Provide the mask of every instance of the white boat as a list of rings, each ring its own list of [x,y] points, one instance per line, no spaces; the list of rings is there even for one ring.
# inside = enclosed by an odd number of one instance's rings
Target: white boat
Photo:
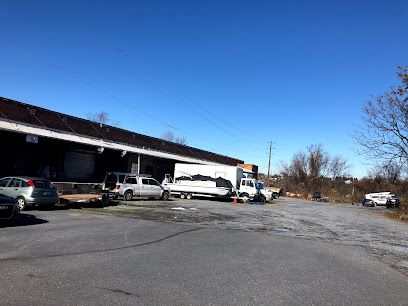
[[[168,187],[172,194],[181,195],[190,197],[194,195],[201,196],[206,196],[221,197],[226,196],[231,194],[231,189],[226,187],[217,187],[215,181],[199,180],[187,180],[178,179],[174,183],[170,175],[166,175],[162,185]]]

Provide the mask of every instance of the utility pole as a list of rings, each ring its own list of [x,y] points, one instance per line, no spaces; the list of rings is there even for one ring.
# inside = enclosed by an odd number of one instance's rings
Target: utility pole
[[[269,182],[270,176],[270,169],[271,159],[272,145],[272,141],[267,142],[269,143],[269,157],[268,168],[267,181],[266,185],[267,183],[267,187],[269,187],[270,180]]]

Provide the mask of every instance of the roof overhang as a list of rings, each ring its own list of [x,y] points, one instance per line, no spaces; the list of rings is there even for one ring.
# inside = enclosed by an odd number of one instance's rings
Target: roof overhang
[[[213,165],[224,165],[222,164],[202,159],[185,156],[172,153],[163,152],[163,151],[152,150],[148,148],[129,145],[130,144],[119,143],[107,140],[61,131],[53,130],[23,123],[13,121],[9,121],[4,119],[0,119],[0,130],[2,130],[24,134],[31,134],[49,138],[98,147],[134,153],[165,159],[169,159],[189,163]]]

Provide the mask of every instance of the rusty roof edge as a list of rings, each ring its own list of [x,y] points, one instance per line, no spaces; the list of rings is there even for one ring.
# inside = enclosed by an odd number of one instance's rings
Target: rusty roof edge
[[[22,127],[30,127],[34,129],[47,131],[51,133],[58,133],[64,135],[68,135],[80,138],[85,139],[96,141],[100,141],[99,145],[93,144],[88,145],[95,146],[103,146],[104,143],[114,145],[123,146],[140,150],[144,151],[139,153],[144,155],[148,155],[161,158],[165,158],[167,157],[157,156],[157,154],[164,154],[168,156],[167,158],[177,160],[184,159],[188,159],[196,162],[197,163],[222,164],[222,163],[190,156],[185,156],[171,152],[161,151],[142,146],[133,145],[131,144],[118,142],[114,141],[76,133],[73,133],[68,131],[41,127],[37,125],[11,120],[0,118],[0,130],[12,131],[20,133],[25,134],[26,132],[19,130],[19,126]],[[15,129],[2,128],[2,122],[7,122],[12,125],[16,125]],[[73,140],[68,140],[57,137],[40,135],[41,137],[51,138],[79,143],[84,143]],[[122,150],[121,148],[111,147],[110,148],[118,151]]]
[[[152,140],[158,141],[177,146],[178,147],[196,150],[201,153],[205,153],[220,157],[229,159],[238,163],[245,163],[240,159],[204,150],[186,145],[179,144],[159,138],[147,135],[142,134],[121,128],[112,126],[107,124],[103,125],[107,127],[125,132],[134,134],[134,135],[148,138]],[[0,96],[0,100],[4,100],[9,101],[13,103],[22,105],[27,107],[31,107],[42,111],[54,114],[61,116],[67,117],[87,123],[92,123],[100,126],[100,123],[79,117],[74,116],[56,111],[37,106],[24,102],[17,101],[12,99]],[[29,126],[43,128],[43,127],[25,122],[9,119],[4,118],[4,120],[11,122],[17,122],[29,125]],[[113,143],[123,144],[128,145],[134,146],[140,148],[142,148],[138,146],[133,144],[127,143],[123,143],[115,141],[109,140]],[[67,131],[62,131],[57,129],[53,129],[47,128],[47,129],[65,133],[74,134]],[[107,139],[98,138],[92,137],[94,136],[79,134],[85,137],[89,137],[95,139],[105,140]],[[178,154],[171,152],[155,150],[153,151],[162,152],[178,155]],[[214,161],[206,159],[201,159],[206,161],[215,162]],[[195,157],[193,158],[200,159]]]

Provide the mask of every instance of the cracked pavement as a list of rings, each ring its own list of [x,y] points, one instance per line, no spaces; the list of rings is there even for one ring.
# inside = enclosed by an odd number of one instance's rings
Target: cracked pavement
[[[51,211],[37,210],[25,212],[19,226],[4,226],[0,228],[0,268],[1,273],[0,305],[237,305],[404,305],[408,299],[407,254],[407,225],[383,217],[384,209],[373,209],[342,204],[315,203],[282,198],[267,205],[234,204],[226,202],[190,200],[158,201],[132,201],[126,205],[109,206],[104,208],[64,209]]]

